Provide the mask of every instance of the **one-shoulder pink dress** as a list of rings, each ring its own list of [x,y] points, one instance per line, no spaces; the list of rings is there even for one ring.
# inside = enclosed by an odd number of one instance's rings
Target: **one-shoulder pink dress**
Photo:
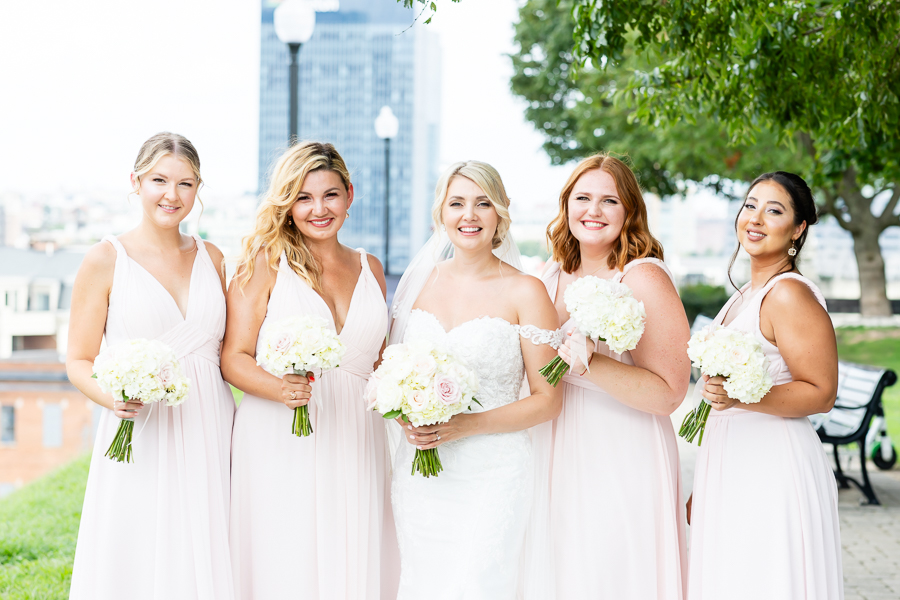
[[[563,407],[560,416],[552,423],[549,504],[555,595],[558,600],[605,598],[636,600],[681,600],[685,594],[687,565],[685,519],[681,489],[680,465],[674,429],[669,416],[658,416],[626,406],[582,376],[569,374],[563,378]],[[561,266],[553,263],[542,277],[551,298],[556,298]],[[631,262],[612,279],[620,283],[630,270],[640,264],[653,264],[672,277],[665,264],[656,259],[639,259]],[[601,341],[595,351],[629,365],[635,364],[629,352],[617,354]],[[561,329],[567,331],[575,326],[571,319]]]
[[[738,405],[723,411],[711,411],[697,458],[693,490],[689,600],[834,600],[844,598],[836,481],[822,446],[808,418],[786,418],[744,410]],[[780,281],[791,277],[808,285],[824,308],[825,300],[812,281],[789,272],[772,279],[726,327],[754,335],[770,362],[768,370],[776,386],[792,382],[792,376],[779,350],[760,333],[760,306],[767,293]],[[720,325],[740,293],[735,293],[714,320]]]
[[[172,600],[226,600],[234,598],[228,544],[230,442],[234,411],[233,397],[219,370],[219,352],[225,326],[225,300],[218,272],[200,238],[192,270],[186,317],[182,315],[174,299],[154,277],[130,257],[115,236],[103,238],[115,247],[117,254],[105,332],[108,346],[138,338],[157,339],[174,350],[190,383],[189,396],[183,404],[171,408],[160,402],[144,407],[135,419],[132,463],[117,463],[104,456],[121,422],[112,411],[103,409],[96,435],[75,554],[70,596],[71,600]]]
[[[370,269],[365,251],[358,251],[362,268],[339,339],[348,347],[339,367],[320,376],[312,383],[312,400],[309,404],[313,435],[299,438],[291,433],[293,412],[283,404],[245,393],[235,417],[232,454],[231,550],[236,593],[242,600],[281,600],[289,598],[324,600],[373,600],[394,597],[399,576],[399,557],[389,503],[389,459],[382,416],[366,409],[362,394],[387,333],[387,309],[379,284]],[[331,311],[321,297],[291,269],[283,254],[259,337],[260,343],[272,321],[293,315],[314,314],[323,317],[335,329]]]

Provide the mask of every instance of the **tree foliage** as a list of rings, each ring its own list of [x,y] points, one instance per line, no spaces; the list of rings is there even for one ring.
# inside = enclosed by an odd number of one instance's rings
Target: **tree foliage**
[[[722,193],[723,183],[732,180],[749,180],[770,168],[773,162],[800,171],[805,164],[798,150],[778,145],[776,135],[762,131],[753,143],[733,143],[724,128],[715,120],[699,115],[690,122],[683,120],[659,127],[637,121],[635,108],[625,99],[616,97],[618,92],[628,86],[633,72],[650,68],[647,60],[629,47],[623,48],[621,64],[603,69],[595,68],[591,62],[579,66],[573,51],[572,33],[574,28],[571,1],[533,0],[521,7],[514,38],[520,49],[511,56],[514,69],[511,85],[514,92],[528,101],[525,116],[546,138],[545,149],[555,164],[562,164],[599,151],[609,151],[629,156],[644,188],[664,196],[676,193],[684,179],[704,182]]]

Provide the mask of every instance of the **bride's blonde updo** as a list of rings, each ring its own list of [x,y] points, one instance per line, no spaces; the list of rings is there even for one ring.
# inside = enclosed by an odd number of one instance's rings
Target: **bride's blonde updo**
[[[453,164],[443,173],[436,186],[435,197],[432,214],[435,227],[439,229],[442,224],[442,208],[448,192],[449,185],[453,178],[459,176],[469,179],[483,190],[497,213],[499,218],[497,228],[492,239],[492,248],[496,249],[502,244],[509,230],[511,222],[509,210],[510,201],[507,195],[499,173],[489,164],[477,161],[466,161]]]
[[[321,272],[318,264],[307,246],[299,229],[289,224],[288,217],[307,177],[311,172],[323,170],[332,171],[339,175],[347,192],[351,184],[349,172],[344,161],[332,144],[315,142],[298,143],[285,152],[276,163],[268,189],[257,210],[254,231],[242,240],[242,253],[238,264],[236,279],[241,290],[253,275],[256,257],[260,251],[265,251],[268,265],[275,271],[282,252],[286,255],[288,265],[317,292],[321,292]]]

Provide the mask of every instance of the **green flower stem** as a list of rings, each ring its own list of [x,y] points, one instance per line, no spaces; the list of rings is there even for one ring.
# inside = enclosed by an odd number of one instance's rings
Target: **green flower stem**
[[[122,419],[119,425],[115,436],[105,456],[115,461],[133,463],[132,442],[132,438],[134,426],[134,421],[130,419]]]
[[[689,442],[692,442],[699,432],[698,446],[702,444],[703,436],[708,417],[712,406],[704,400],[700,405],[692,411],[685,417],[678,434]]]
[[[538,371],[549,383],[555,387],[569,371],[570,367],[561,357],[557,356]]]
[[[411,475],[414,475],[417,470],[425,477],[437,476],[443,469],[439,456],[437,448],[423,450],[416,450],[412,466]]]
[[[310,436],[313,432],[309,416],[308,405],[304,405],[294,409],[294,415],[292,428],[292,432],[295,436],[302,437]],[[306,377],[308,373],[306,370],[294,368],[293,374]]]

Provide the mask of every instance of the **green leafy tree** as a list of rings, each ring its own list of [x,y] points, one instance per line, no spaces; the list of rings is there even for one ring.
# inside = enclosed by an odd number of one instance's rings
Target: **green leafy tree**
[[[885,228],[900,225],[896,212],[900,196],[900,4],[897,0],[862,2],[856,0],[771,2],[755,0],[676,0],[621,3],[573,0],[572,15],[575,23],[573,50],[577,63],[601,65],[605,70],[627,65],[631,51],[646,58],[648,66],[633,68],[626,84],[616,90],[616,96],[635,108],[634,119],[665,129],[680,123],[715,117],[735,142],[753,141],[760,130],[773,131],[782,142],[796,139],[813,162],[806,174],[821,191],[823,206],[853,238],[860,279],[862,314],[876,316],[892,314],[886,294],[884,263],[878,240]]]
[[[731,0],[682,0],[619,2],[588,0],[531,0],[522,7],[516,36],[521,49],[514,56],[513,89],[529,101],[528,117],[547,137],[546,149],[555,162],[569,161],[599,149],[629,153],[645,187],[666,195],[684,178],[719,185],[723,179],[745,179],[775,168],[799,171],[818,189],[823,210],[852,235],[859,271],[862,313],[873,316],[890,314],[879,236],[888,227],[900,225],[900,97],[900,0],[863,2],[848,0],[830,2]]]

